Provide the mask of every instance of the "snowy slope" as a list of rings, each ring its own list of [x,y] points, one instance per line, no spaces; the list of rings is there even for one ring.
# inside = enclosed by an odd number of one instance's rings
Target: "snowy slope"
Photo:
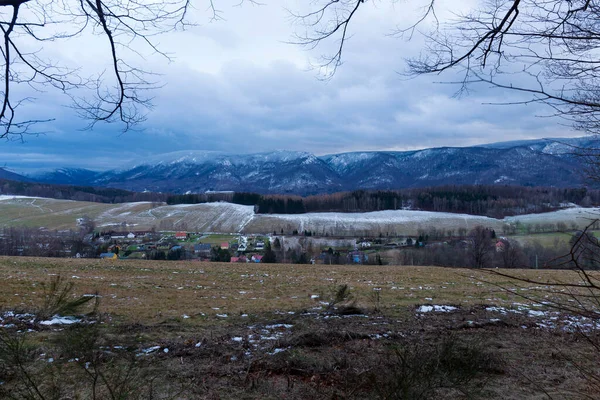
[[[201,151],[184,151],[154,156],[134,163],[129,167],[98,173],[85,170],[60,170],[38,177],[41,182],[62,183],[119,188],[128,190],[182,193],[200,193],[208,190],[308,195],[312,194],[361,189],[393,189],[458,184],[507,184],[539,186],[573,187],[582,183],[580,159],[573,156],[571,146],[600,147],[600,141],[588,138],[573,139],[548,139],[514,142],[459,148],[448,147],[399,152],[351,152],[318,157],[308,152],[282,151],[240,155]]]

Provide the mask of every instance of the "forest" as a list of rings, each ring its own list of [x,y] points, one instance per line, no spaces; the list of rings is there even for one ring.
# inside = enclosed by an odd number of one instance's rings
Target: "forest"
[[[117,203],[147,201],[156,202],[163,202],[167,199],[169,195],[161,193],[147,192],[134,192],[120,189],[83,186],[61,185],[3,180],[0,179],[0,195],[16,195],[60,199],[64,200],[85,201],[103,203]]]
[[[578,188],[534,187],[502,185],[450,185],[425,188],[413,188],[394,190],[382,190],[372,191],[362,190],[324,194],[302,197],[295,195],[264,195],[255,193],[211,192],[196,194],[175,194],[148,192],[134,192],[121,189],[19,182],[7,180],[0,180],[0,195],[17,195],[105,203],[119,203],[144,201],[165,202],[170,205],[181,204],[195,204],[215,202],[228,202],[236,204],[254,206],[256,214],[299,214],[313,212],[367,212],[402,209],[471,214],[499,218],[516,215],[553,211],[574,204],[585,207],[600,205],[600,189]]]
[[[457,186],[449,185],[429,188],[416,188],[382,191],[370,191],[362,190],[304,197],[289,195],[263,195],[252,193],[223,193],[172,195],[166,199],[168,204],[193,204],[220,201],[225,201],[238,204],[255,206],[255,212],[263,214],[296,214],[312,212],[366,212],[405,209],[441,212],[462,213],[499,218],[516,215],[547,212],[566,207],[572,204],[589,207],[600,203],[600,191],[583,188],[563,188],[484,185],[465,185]]]

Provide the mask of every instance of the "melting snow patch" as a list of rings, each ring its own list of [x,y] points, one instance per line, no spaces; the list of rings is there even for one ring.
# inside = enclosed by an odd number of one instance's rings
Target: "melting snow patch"
[[[81,319],[74,317],[63,317],[56,315],[54,316],[53,316],[51,320],[41,321],[38,323],[41,325],[68,325],[81,322]]]
[[[423,305],[418,308],[417,307],[417,312],[421,313],[434,312],[451,312],[457,310],[457,307],[444,305]]]
[[[147,354],[153,353],[154,352],[160,349],[160,346],[155,346],[142,350],[142,353]]]
[[[530,316],[535,316],[539,317],[541,316],[545,316],[545,312],[544,311],[530,310],[528,311]]]
[[[274,324],[272,325],[268,325],[264,327],[267,329],[288,329],[293,327],[293,325],[289,324]]]
[[[270,355],[274,355],[285,351],[289,349],[290,348],[275,348],[273,351],[268,353]]]

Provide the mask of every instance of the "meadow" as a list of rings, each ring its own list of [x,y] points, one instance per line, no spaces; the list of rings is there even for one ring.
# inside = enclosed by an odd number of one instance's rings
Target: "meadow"
[[[123,398],[483,398],[510,399],[533,398],[592,398],[598,393],[595,381],[600,358],[587,339],[597,339],[596,322],[552,307],[565,292],[551,285],[557,282],[578,283],[582,277],[568,270],[510,270],[513,276],[538,282],[533,284],[501,276],[493,271],[428,267],[231,264],[192,262],[1,257],[0,266],[1,339],[12,332],[25,340],[32,354],[24,370],[36,373],[35,384],[51,395],[40,398],[115,398],[122,390]],[[39,316],[48,296],[47,283],[58,276],[74,284],[70,299],[88,295],[99,301],[97,310],[84,317],[90,306],[79,313],[80,323],[60,325],[58,316]],[[30,392],[18,372],[7,373],[6,361],[0,369],[0,394]],[[89,377],[105,375],[106,383]],[[128,373],[136,379],[119,380]]]
[[[124,320],[146,323],[159,323],[167,319],[181,319],[182,315],[188,315],[190,321],[219,321],[217,314],[235,318],[242,314],[250,315],[294,311],[315,307],[322,301],[328,301],[337,285],[348,284],[360,305],[369,306],[374,291],[379,292],[379,307],[391,315],[402,313],[406,307],[430,303],[460,306],[487,305],[509,307],[516,302],[522,302],[518,295],[507,293],[505,287],[513,288],[517,282],[479,270],[404,266],[322,265],[280,264],[255,264],[129,260],[74,259],[13,257],[0,257],[0,271],[3,283],[0,288],[0,307],[7,309],[32,308],[40,298],[39,284],[58,274],[76,283],[76,295],[101,293],[103,311]],[[552,282],[578,279],[576,274],[565,271],[516,270],[514,274],[519,277]],[[527,292],[533,288],[523,287]]]

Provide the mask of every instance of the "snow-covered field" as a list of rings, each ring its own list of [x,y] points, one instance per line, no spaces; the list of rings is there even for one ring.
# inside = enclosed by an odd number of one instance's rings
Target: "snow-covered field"
[[[21,199],[38,199],[38,197],[23,196],[15,195],[0,195],[0,201],[12,200]]]
[[[501,228],[503,221],[485,217],[462,214],[442,213],[423,211],[397,210],[377,211],[379,212],[357,213],[313,213],[289,215],[276,214],[256,216],[252,223],[247,228],[249,232],[288,231],[296,229],[300,232],[306,230],[321,235],[373,235],[384,234],[414,235],[420,230],[427,230],[432,227],[439,229],[455,229],[462,228],[469,229],[477,225],[482,225],[497,229]]]
[[[576,223],[580,228],[589,225],[594,220],[600,218],[600,208],[588,208],[574,207],[553,212],[540,214],[530,214],[505,218],[505,221],[511,223],[518,221],[523,224],[552,223],[565,222],[569,227],[571,223]]]
[[[4,195],[0,199],[0,226],[42,226],[52,229],[76,228],[76,219],[86,215],[94,219],[97,226],[122,230],[139,230],[155,228],[159,230],[178,229],[192,231],[227,233],[261,233],[278,232],[290,233],[294,230],[301,232],[306,230],[318,235],[338,236],[415,235],[421,230],[426,231],[432,228],[439,230],[457,230],[461,228],[468,230],[477,225],[482,225],[500,231],[506,223],[536,224],[565,222],[570,229],[574,223],[583,228],[600,215],[600,208],[571,208],[548,213],[526,215],[497,219],[473,215],[404,210],[393,210],[363,213],[314,213],[290,215],[276,214],[254,214],[253,207],[226,203],[213,203],[190,205],[169,205],[147,202],[116,204],[105,204]]]

